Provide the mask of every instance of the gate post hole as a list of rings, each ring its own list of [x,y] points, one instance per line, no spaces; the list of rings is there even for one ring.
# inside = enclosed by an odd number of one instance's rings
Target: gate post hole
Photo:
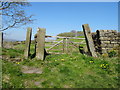
[[[26,40],[25,47],[24,55],[26,59],[29,57],[30,51],[31,38],[32,32],[32,28],[28,27],[30,28],[27,28]]]
[[[85,37],[88,50],[91,56],[96,57],[97,57],[97,55],[95,51],[94,43],[92,37],[90,28],[88,24],[84,24],[82,25]]]
[[[45,53],[44,54],[45,50],[44,52],[45,48],[44,50],[45,46],[45,37],[46,29],[44,28],[38,28],[36,42],[37,40],[36,47],[36,58],[42,60],[44,60],[44,55]]]

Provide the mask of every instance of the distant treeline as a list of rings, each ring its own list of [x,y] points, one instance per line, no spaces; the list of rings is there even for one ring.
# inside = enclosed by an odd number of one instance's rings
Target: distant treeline
[[[56,36],[70,37],[71,37],[84,36],[84,35],[83,31],[81,31],[71,30],[73,31],[61,33]]]

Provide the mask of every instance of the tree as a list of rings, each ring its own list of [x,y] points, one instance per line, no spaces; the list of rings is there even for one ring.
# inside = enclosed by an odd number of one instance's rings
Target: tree
[[[57,36],[70,37],[74,37],[75,35],[75,33],[71,32],[64,32],[66,33],[61,33],[57,35]]]
[[[11,28],[15,28],[20,26],[25,25],[34,21],[30,18],[32,18],[32,15],[28,16],[26,15],[24,10],[23,7],[30,6],[30,3],[26,2],[20,2],[21,1],[19,0],[19,2],[5,2],[0,1],[0,5],[1,3],[0,8],[0,12],[1,10],[0,16],[2,16],[2,28],[1,26],[0,31],[4,31]]]
[[[76,33],[78,31],[74,30],[71,30],[72,33]]]
[[[73,31],[61,33],[56,36],[70,37],[74,37],[77,36],[75,37],[80,36],[84,36],[84,35],[83,31],[81,31],[71,30]]]

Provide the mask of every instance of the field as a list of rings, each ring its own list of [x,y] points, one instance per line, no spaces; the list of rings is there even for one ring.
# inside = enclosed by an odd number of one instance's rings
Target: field
[[[77,52],[73,52],[69,54],[53,54],[47,55],[44,61],[38,60],[37,59],[32,57],[32,56],[34,52],[34,46],[32,43],[31,48],[31,55],[29,59],[24,59],[24,44],[18,44],[11,49],[7,49],[3,48],[2,51],[3,58],[2,63],[2,87],[5,88],[117,88],[119,87],[119,83],[118,72],[119,72],[118,63],[119,58],[116,56],[112,57],[100,56],[98,58],[94,58]]]

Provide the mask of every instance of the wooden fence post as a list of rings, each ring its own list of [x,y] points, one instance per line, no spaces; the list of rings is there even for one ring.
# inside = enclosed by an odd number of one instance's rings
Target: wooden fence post
[[[71,42],[69,39],[70,38],[65,37],[67,38],[63,38],[63,53],[68,53],[72,52],[72,48],[69,47],[69,45]],[[73,44],[74,43],[72,43],[72,44]]]
[[[64,39],[66,40],[65,45],[66,45],[65,48],[66,48],[65,52],[68,53],[68,38]]]
[[[26,41],[25,45],[26,44],[25,48],[24,55],[26,59],[29,57],[30,51],[31,38],[32,32],[32,28],[28,27],[30,28],[27,28]]]
[[[0,48],[4,47],[3,46],[3,32],[0,32]]]
[[[63,54],[65,51],[65,38],[63,38]]]
[[[96,57],[97,57],[97,55],[95,51],[94,43],[92,37],[90,28],[88,24],[84,24],[82,25],[85,37],[88,50],[91,56]]]
[[[36,42],[37,40],[36,47],[36,58],[42,60],[44,60],[44,56],[45,52],[44,54],[45,50],[44,52],[45,46],[45,37],[46,29],[44,28],[38,28]]]

